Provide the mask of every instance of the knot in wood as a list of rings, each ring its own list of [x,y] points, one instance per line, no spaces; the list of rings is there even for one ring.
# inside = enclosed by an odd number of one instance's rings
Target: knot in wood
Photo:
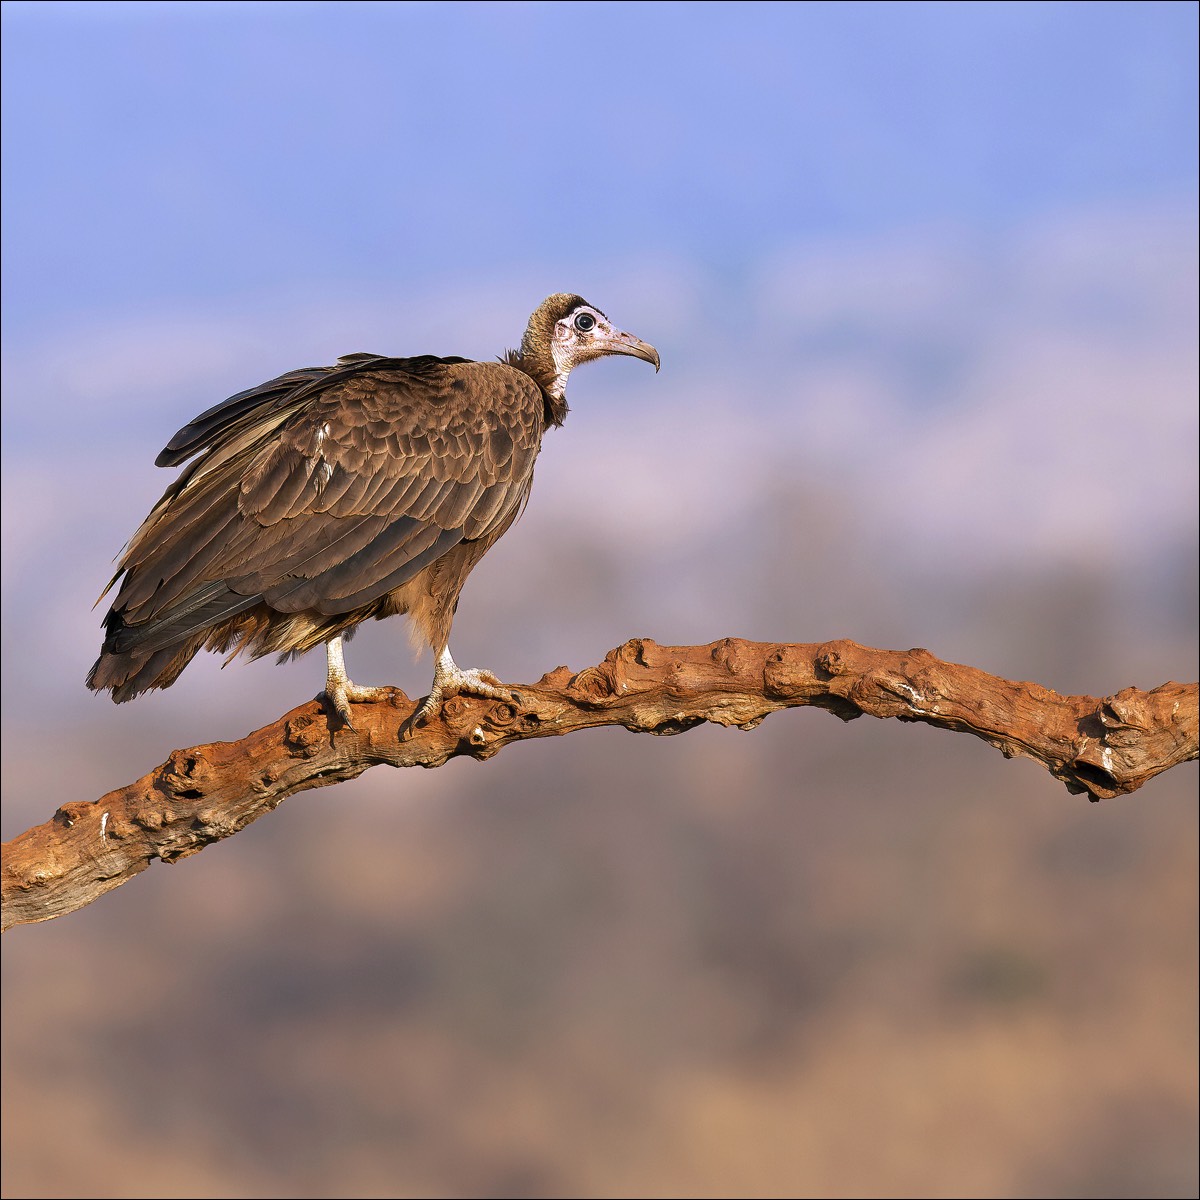
[[[463,709],[471,729],[468,740],[473,745],[483,745],[488,739],[510,732],[517,723],[522,711],[515,701],[498,700],[487,703],[484,717],[480,721],[477,706],[479,702]]]
[[[67,828],[73,827],[75,823],[90,812],[95,812],[97,807],[96,802],[84,801],[71,801],[62,805],[56,810],[53,818],[54,822]]]
[[[1131,686],[1103,700],[1096,714],[1101,725],[1107,730],[1130,729],[1142,731],[1154,724],[1147,710],[1146,697]]]
[[[911,714],[914,707],[912,689],[907,687],[906,681],[882,669],[868,672],[857,678],[849,690],[847,698],[857,706],[878,717],[902,717]]]
[[[660,649],[655,641],[648,638],[632,638],[608,654],[605,661],[624,662],[631,662],[648,669],[655,665],[653,660],[659,657],[654,653]]]
[[[779,646],[767,656],[763,674],[764,690],[767,696],[784,699],[793,699],[812,690],[813,674],[810,662],[800,654],[796,647]]]
[[[485,721],[466,728],[458,741],[455,753],[465,755],[480,761],[486,760],[497,754],[508,739],[490,727],[490,722]]]
[[[711,659],[729,674],[737,676],[747,672],[758,657],[744,640],[735,638],[726,638],[712,645]]]
[[[872,656],[877,653],[849,639],[842,638],[824,643],[819,646],[812,660],[812,669],[817,679],[828,679],[851,675],[866,670],[874,660]]]
[[[1100,743],[1090,743],[1059,773],[1070,791],[1087,793],[1093,802],[1118,796],[1125,790],[1118,777],[1112,749]]]
[[[619,695],[622,689],[622,683],[619,679],[612,653],[602,663],[579,672],[569,681],[568,690],[585,706],[601,706],[606,702]]]
[[[256,791],[269,792],[282,774],[281,768],[274,765],[269,765],[260,772],[257,780],[251,782]]]
[[[841,651],[835,643],[821,648],[814,660],[814,665],[818,677],[829,679],[842,674],[849,669]]]
[[[284,743],[292,757],[309,758],[315,757],[324,746],[328,731],[327,722],[307,715],[290,718],[285,724]]]
[[[211,766],[197,748],[189,750],[175,750],[157,773],[156,784],[160,790],[170,796],[185,800],[199,799],[204,795],[205,787],[212,774]]]

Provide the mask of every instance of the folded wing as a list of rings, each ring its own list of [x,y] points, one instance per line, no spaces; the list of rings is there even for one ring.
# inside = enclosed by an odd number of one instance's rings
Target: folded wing
[[[139,676],[135,692],[157,684],[142,668],[154,654],[161,669],[173,647],[189,649],[184,664],[201,645],[254,637],[250,653],[295,649],[266,632],[273,617],[304,613],[330,619],[370,606],[436,562],[460,542],[487,538],[510,521],[527,496],[543,427],[541,391],[526,375],[503,365],[430,358],[398,360],[359,354],[332,367],[298,371],[230,399],[191,422],[173,438],[158,460],[172,465],[197,454],[135,534],[120,561],[104,649],[88,683],[116,689],[122,655]]]

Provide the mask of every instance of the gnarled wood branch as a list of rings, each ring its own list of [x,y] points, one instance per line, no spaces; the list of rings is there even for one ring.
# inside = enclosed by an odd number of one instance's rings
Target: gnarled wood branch
[[[133,878],[157,858],[172,863],[236,832],[299,791],[354,778],[374,765],[437,767],[458,754],[487,759],[511,742],[609,724],[660,735],[680,733],[706,721],[748,730],[779,709],[809,705],[824,708],[847,721],[864,714],[922,722],[982,738],[1005,754],[1038,760],[1071,791],[1098,800],[1132,792],[1160,772],[1198,757],[1198,686],[1168,682],[1148,692],[1127,688],[1109,697],[1063,696],[1036,684],[1009,682],[972,667],[942,662],[925,650],[883,651],[844,640],[820,644],[765,644],[730,638],[700,647],[664,647],[645,639],[633,639],[609,653],[601,664],[576,673],[560,666],[535,685],[519,687],[511,703],[456,696],[434,718],[414,730],[408,723],[416,705],[398,689],[386,700],[354,706],[355,729],[333,728],[320,703],[312,700],[237,742],[214,743],[176,751],[150,774],[93,802],[67,802],[47,822],[4,844],[0,892],[3,928],[55,918],[75,910]]]

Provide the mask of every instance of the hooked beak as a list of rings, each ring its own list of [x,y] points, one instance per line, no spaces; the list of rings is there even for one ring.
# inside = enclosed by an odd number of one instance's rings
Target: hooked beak
[[[656,348],[631,334],[622,332],[616,332],[594,343],[601,354],[615,354],[631,356],[653,364],[657,373],[660,367],[660,357]]]

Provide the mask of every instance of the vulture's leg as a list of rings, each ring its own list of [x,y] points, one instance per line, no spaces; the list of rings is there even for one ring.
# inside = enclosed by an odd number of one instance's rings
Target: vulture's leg
[[[466,693],[489,699],[512,700],[515,694],[503,686],[501,680],[489,671],[481,669],[463,670],[455,664],[447,644],[437,657],[433,684],[429,694],[414,713],[411,722],[415,725],[426,719],[449,697],[462,693]]]
[[[391,690],[385,687],[358,686],[347,677],[341,635],[329,639],[326,644],[327,652],[327,681],[324,695],[347,728],[353,729],[349,705],[353,701],[362,702],[388,698]]]

